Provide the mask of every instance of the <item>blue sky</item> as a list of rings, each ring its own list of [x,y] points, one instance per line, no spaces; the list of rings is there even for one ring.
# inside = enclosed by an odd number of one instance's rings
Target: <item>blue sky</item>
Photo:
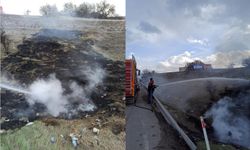
[[[236,67],[241,66],[241,60],[250,56],[250,11],[247,10],[250,8],[250,1],[246,0],[241,0],[237,1],[231,0],[190,0],[186,1],[180,0],[126,0],[126,27],[127,31],[126,38],[126,57],[129,58],[131,54],[134,54],[137,59],[140,69],[146,69],[155,70],[159,72],[173,71],[177,71],[179,66],[184,66],[186,62],[192,61],[196,59],[202,60],[206,63],[210,63],[215,67],[220,68],[227,67],[231,64],[235,64]]]

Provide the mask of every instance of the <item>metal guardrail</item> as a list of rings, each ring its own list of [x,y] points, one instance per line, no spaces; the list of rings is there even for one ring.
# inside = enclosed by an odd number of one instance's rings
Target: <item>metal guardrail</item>
[[[154,96],[154,98],[157,108],[158,108],[165,119],[174,129],[178,131],[178,132],[182,137],[191,150],[196,150],[197,148],[197,147],[187,135],[180,127],[172,116],[169,112],[160,101],[157,97]],[[140,84],[144,86],[143,87],[147,89],[146,85],[142,84],[142,83]]]

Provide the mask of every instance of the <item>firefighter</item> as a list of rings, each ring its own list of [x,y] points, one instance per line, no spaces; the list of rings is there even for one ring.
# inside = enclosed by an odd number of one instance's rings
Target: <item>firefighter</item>
[[[156,86],[155,86],[153,78],[150,78],[148,85],[148,89],[147,87],[148,93],[148,104],[151,104],[152,102],[153,93]]]

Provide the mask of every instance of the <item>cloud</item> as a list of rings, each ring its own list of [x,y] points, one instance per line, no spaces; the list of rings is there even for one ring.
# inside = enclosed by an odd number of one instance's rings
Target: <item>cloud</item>
[[[193,60],[197,57],[207,63],[211,63],[216,67],[227,67],[231,62],[239,65],[242,58],[249,56],[250,44],[250,15],[248,8],[250,5],[250,0],[244,0],[239,1],[231,0],[222,0],[218,1],[214,0],[204,0],[200,1],[194,0],[185,1],[181,0],[157,0],[153,1],[147,0],[126,0],[127,8],[126,22],[128,34],[126,44],[126,48],[133,52],[142,59],[150,57],[159,57],[151,61],[146,61],[151,65],[150,69],[154,70],[169,71],[175,71],[179,69],[177,68],[186,64],[179,65],[182,61]],[[157,28],[161,31],[160,34],[149,34],[148,31],[138,27],[143,21]],[[191,56],[184,50],[191,50],[195,52],[188,51],[191,55]],[[222,57],[225,61],[220,61]],[[146,67],[143,63],[142,66]]]
[[[246,50],[250,49],[250,42],[249,44],[250,38],[250,32],[249,25],[245,24],[247,25],[236,26],[232,27],[223,34],[218,42],[217,46],[214,48],[218,51],[229,51],[242,50]]]
[[[188,40],[187,41],[192,44],[198,44],[203,45],[207,45],[207,41],[208,42],[206,39],[202,40],[193,38],[194,37],[190,37],[186,39]]]
[[[138,29],[146,33],[154,33],[158,34],[161,33],[160,29],[153,25],[147,22],[143,21],[141,21],[138,26],[137,29]]]
[[[137,28],[133,28],[131,29],[127,29],[126,34],[126,44],[139,43],[149,42],[150,43],[157,43],[161,38],[162,37],[161,34],[158,34],[152,31],[144,31],[140,30]]]
[[[174,56],[169,57],[166,61],[161,62],[164,66],[169,67],[175,65],[180,65],[184,64],[188,62],[192,62],[193,60],[191,52],[185,51],[184,53]]]
[[[226,10],[225,6],[223,5],[209,4],[207,5],[201,6],[200,11],[200,17],[204,19],[214,19],[212,18],[219,16],[217,15],[222,15]]]
[[[126,17],[128,29],[132,30],[138,28],[138,24],[141,24],[142,20],[147,23],[149,23],[160,30],[164,35],[166,30],[170,31],[178,36],[180,40],[184,40],[191,35],[203,39],[207,39],[216,43],[217,37],[223,36],[223,32],[229,30],[236,25],[240,25],[249,24],[250,18],[250,14],[247,10],[247,7],[250,6],[250,1],[246,0],[243,0],[239,2],[232,0],[210,1],[204,0],[206,1],[189,0],[191,1],[173,0],[157,0],[153,1],[147,0],[146,1],[140,0],[135,1],[131,0],[127,0],[127,9],[128,9]]]
[[[250,50],[247,50],[243,51],[231,51],[227,53],[219,52],[203,57],[197,57],[193,56],[193,52],[187,51],[186,51],[183,53],[176,55],[170,57],[165,60],[159,62],[156,68],[156,71],[161,72],[167,72],[174,71],[178,71],[179,67],[181,67],[185,66],[186,63],[195,61],[196,60],[200,60],[206,63],[212,64],[212,67],[215,68],[227,68],[232,64],[234,64],[235,67],[242,67],[242,62],[245,58],[249,58],[250,56]]]
[[[170,71],[178,71],[179,67],[184,66],[186,63],[191,62],[195,60],[201,60],[201,59],[197,57],[193,57],[192,54],[192,52],[186,51],[184,53],[173,56],[170,57],[163,61],[159,62],[158,69],[157,71],[161,71],[160,72],[164,70],[169,72]]]

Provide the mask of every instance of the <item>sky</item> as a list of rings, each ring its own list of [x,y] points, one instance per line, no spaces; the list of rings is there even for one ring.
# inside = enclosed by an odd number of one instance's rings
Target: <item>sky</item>
[[[240,67],[243,59],[250,57],[250,0],[162,0],[126,0],[126,57],[130,58],[132,54],[135,56],[140,69],[146,69],[153,70],[160,72],[178,71],[179,67],[183,66],[188,62],[196,60],[201,60],[205,63],[211,63],[214,68],[225,68],[233,65],[235,67]]]
[[[103,0],[0,0],[0,4],[3,8],[3,11],[6,13],[11,14],[15,14],[24,15],[27,10],[31,10],[30,15],[40,15],[40,14],[39,10],[41,6],[48,4],[53,5],[55,4],[59,10],[61,10],[63,9],[63,5],[68,2],[72,2],[74,4],[78,5],[84,2],[93,3],[97,3]],[[125,0],[107,0],[105,1],[109,3],[115,5],[117,15],[125,16]]]

